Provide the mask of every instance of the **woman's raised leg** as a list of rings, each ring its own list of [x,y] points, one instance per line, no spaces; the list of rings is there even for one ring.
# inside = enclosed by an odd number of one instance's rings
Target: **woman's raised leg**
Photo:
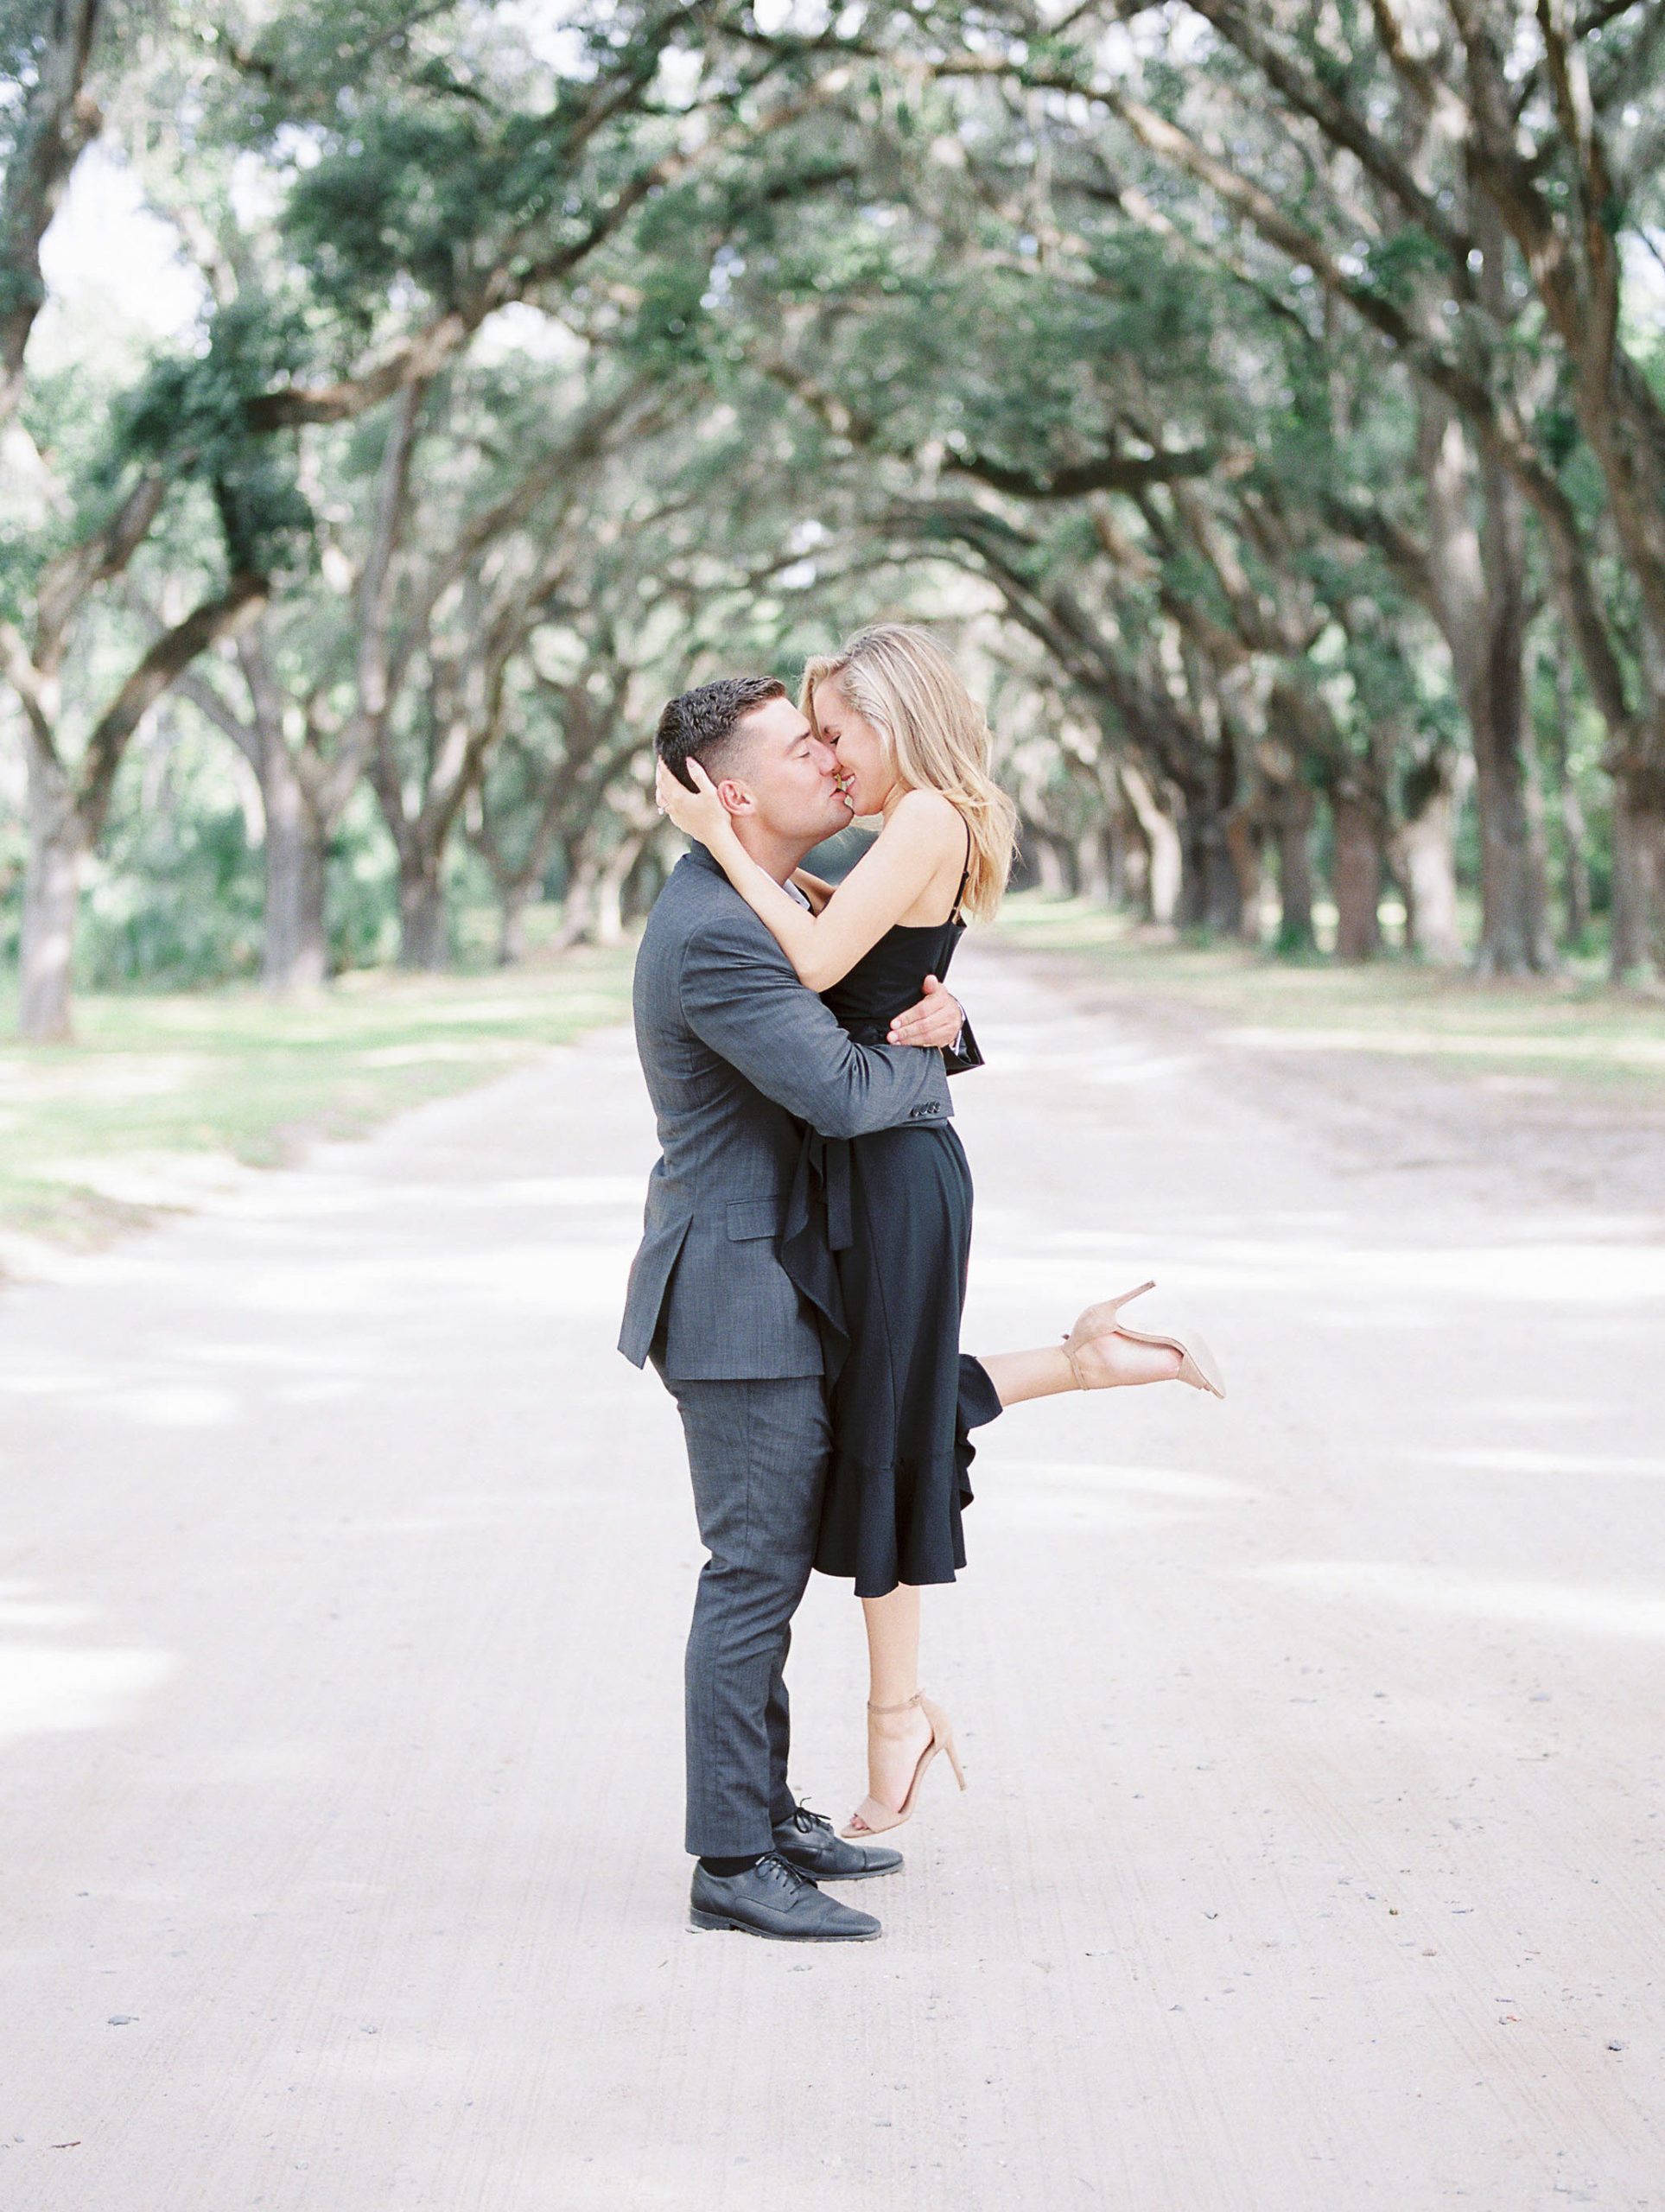
[[[994,1384],[1003,1408],[1029,1399],[1079,1389],[1144,1384],[1177,1378],[1180,1370],[1182,1354],[1170,1347],[1148,1345],[1115,1333],[1090,1340],[1076,1355],[1075,1367],[1061,1345],[976,1356]]]
[[[1059,1346],[979,1357],[1003,1408],[1021,1401],[1071,1390],[1135,1385],[1178,1379],[1223,1398],[1225,1387],[1216,1359],[1193,1324],[1160,1298],[1150,1306],[1142,1302],[1156,1285],[1148,1281],[1128,1292],[1086,1309]],[[1122,1319],[1122,1308],[1133,1307],[1131,1319]]]

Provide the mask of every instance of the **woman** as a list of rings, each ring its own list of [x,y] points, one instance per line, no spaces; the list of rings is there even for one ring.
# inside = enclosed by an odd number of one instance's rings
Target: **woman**
[[[961,1521],[973,1452],[968,1431],[1009,1404],[1058,1391],[1181,1378],[1223,1395],[1201,1341],[1120,1323],[1117,1310],[1152,1285],[1088,1310],[1059,1347],[969,1359],[958,1351],[973,1204],[969,1166],[952,1125],[930,1122],[834,1142],[807,1132],[779,1256],[822,1317],[829,1351],[834,1446],[817,1567],[852,1580],[863,1602],[869,1649],[868,1795],[843,1833],[875,1834],[910,1818],[921,1777],[939,1750],[961,1774],[948,1717],[918,1689],[920,1585],[951,1581],[965,1560]],[[857,632],[837,654],[807,664],[800,704],[819,736],[835,749],[853,816],[883,817],[880,836],[837,890],[800,871],[802,905],[745,854],[717,789],[694,760],[695,793],[660,769],[658,799],[678,827],[702,842],[856,1042],[883,1045],[893,1017],[921,998],[925,976],[944,977],[968,914],[992,917],[1004,888],[1014,849],[1014,808],[988,774],[989,732],[952,664],[922,629],[887,623]]]

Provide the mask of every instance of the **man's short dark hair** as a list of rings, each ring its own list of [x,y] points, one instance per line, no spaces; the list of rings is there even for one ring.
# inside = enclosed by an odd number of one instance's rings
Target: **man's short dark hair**
[[[691,758],[696,759],[715,783],[731,769],[737,747],[734,742],[744,718],[771,700],[787,696],[785,685],[774,677],[740,676],[722,678],[695,688],[670,700],[661,714],[656,734],[656,753],[689,790],[696,788],[684,764]]]

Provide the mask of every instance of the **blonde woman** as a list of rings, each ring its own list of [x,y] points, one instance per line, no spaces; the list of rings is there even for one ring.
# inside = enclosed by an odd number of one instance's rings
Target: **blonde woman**
[[[778,1257],[823,1319],[835,1442],[815,1565],[853,1581],[864,1606],[870,1656],[869,1793],[843,1833],[874,1835],[910,1818],[920,1779],[939,1750],[961,1774],[948,1717],[918,1689],[920,1586],[952,1581],[965,1561],[961,1513],[969,1499],[970,1429],[1018,1400],[1074,1389],[1182,1378],[1212,1389],[1205,1347],[1118,1325],[1117,1309],[1138,1292],[1089,1310],[1060,1347],[969,1358],[958,1348],[973,1209],[969,1166],[952,1125],[931,1120],[836,1141],[806,1132]],[[735,835],[724,791],[690,758],[694,791],[661,767],[658,801],[679,827],[702,842],[855,1042],[885,1044],[895,1016],[920,1000],[925,977],[944,978],[968,915],[992,917],[1005,887],[1014,848],[1014,808],[988,773],[989,732],[952,663],[923,629],[883,623],[806,667],[800,704],[817,736],[835,749],[852,816],[882,817],[881,833],[837,890],[799,870],[793,879],[803,905],[751,858]]]

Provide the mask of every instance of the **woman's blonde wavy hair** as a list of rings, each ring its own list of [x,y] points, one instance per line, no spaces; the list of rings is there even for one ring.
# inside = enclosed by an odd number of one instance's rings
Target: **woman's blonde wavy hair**
[[[835,654],[811,658],[804,670],[799,708],[820,734],[813,702],[816,686],[836,680],[849,706],[880,734],[888,764],[905,788],[931,790],[948,798],[966,821],[969,835],[969,868],[963,907],[980,920],[993,918],[1005,888],[1013,860],[1017,809],[989,774],[991,734],[953,663],[923,628],[903,623],[881,623],[855,632]]]

